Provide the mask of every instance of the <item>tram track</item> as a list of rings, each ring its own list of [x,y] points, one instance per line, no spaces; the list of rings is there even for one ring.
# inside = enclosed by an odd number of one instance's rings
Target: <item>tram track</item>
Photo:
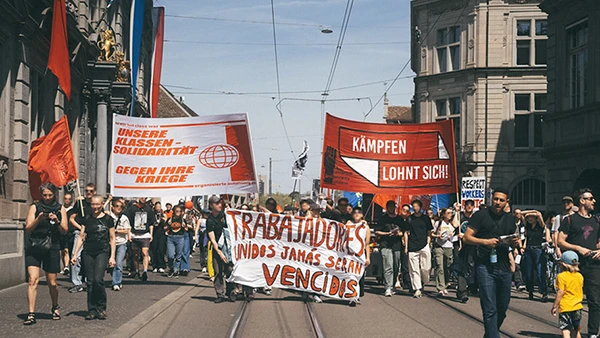
[[[239,338],[244,337],[244,332],[247,328],[248,318],[252,310],[252,304],[256,302],[273,302],[278,301],[275,299],[263,298],[250,301],[243,301],[240,305],[232,320],[231,324],[226,336],[228,338]],[[311,302],[307,301],[303,301],[305,312],[306,310],[307,323],[310,327],[311,336],[315,338],[324,338],[326,337],[319,323]]]

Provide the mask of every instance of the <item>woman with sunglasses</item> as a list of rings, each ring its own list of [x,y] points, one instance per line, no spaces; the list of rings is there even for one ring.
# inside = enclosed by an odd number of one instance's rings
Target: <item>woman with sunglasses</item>
[[[45,183],[40,188],[42,199],[30,206],[26,221],[25,231],[29,233],[30,242],[25,252],[25,260],[29,278],[27,293],[29,313],[23,324],[28,325],[36,324],[35,311],[35,305],[37,294],[37,288],[41,267],[45,272],[46,278],[52,302],[52,320],[60,320],[58,300],[58,286],[56,280],[57,274],[60,270],[60,234],[66,234],[68,229],[66,209],[57,202],[57,188],[51,183]]]
[[[91,205],[92,213],[83,219],[79,219],[78,223],[82,224],[84,228],[83,235],[79,237],[76,246],[76,251],[83,247],[81,257],[82,265],[87,281],[87,298],[88,314],[84,319],[89,320],[98,319],[103,320],[107,317],[106,309],[107,299],[104,280],[105,272],[107,265],[114,268],[115,264],[116,238],[113,218],[103,211],[104,200],[102,196],[96,195],[91,198]]]

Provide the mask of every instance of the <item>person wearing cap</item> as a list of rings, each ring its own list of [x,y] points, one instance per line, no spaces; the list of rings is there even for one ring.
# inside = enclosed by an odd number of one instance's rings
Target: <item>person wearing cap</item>
[[[561,214],[556,216],[552,225],[551,230],[551,234],[553,243],[557,243],[559,229],[563,219],[568,216],[575,214],[574,205],[574,199],[570,196],[564,196],[562,199],[563,210]],[[557,257],[561,257],[561,249],[557,245],[555,253],[556,252]]]
[[[209,198],[209,207],[211,211],[206,222],[206,230],[213,249],[213,266],[215,277],[213,283],[217,297],[214,302],[220,303],[226,300],[226,296],[230,295],[229,301],[235,301],[233,284],[226,283],[225,279],[229,277],[232,271],[232,267],[230,263],[230,243],[228,243],[228,230],[223,211],[223,200],[219,197],[214,195]]]
[[[557,275],[556,284],[557,295],[551,311],[552,315],[559,317],[559,328],[561,329],[563,337],[581,337],[581,326],[584,278],[579,272],[579,257],[577,253],[573,251],[565,251],[561,257],[560,263],[562,272]]]
[[[586,188],[579,190],[577,199],[579,206],[578,212],[564,218],[559,229],[558,240],[558,244],[562,250],[571,250],[576,252],[579,257],[580,269],[585,281],[585,292],[589,307],[588,334],[589,338],[598,338],[598,334],[600,326],[600,249],[600,223],[597,217],[593,216],[594,207],[596,201],[591,190]]]

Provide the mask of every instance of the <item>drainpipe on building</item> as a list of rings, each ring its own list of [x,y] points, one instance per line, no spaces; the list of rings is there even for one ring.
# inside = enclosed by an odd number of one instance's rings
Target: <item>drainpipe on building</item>
[[[485,137],[484,144],[485,142],[484,161],[484,169],[486,181],[486,185],[490,186],[490,180],[488,176],[488,105],[489,83],[488,79],[489,57],[489,17],[489,10],[490,0],[486,0],[487,5],[486,10],[486,56],[485,65],[486,69],[485,74]],[[489,190],[486,186],[486,192]]]

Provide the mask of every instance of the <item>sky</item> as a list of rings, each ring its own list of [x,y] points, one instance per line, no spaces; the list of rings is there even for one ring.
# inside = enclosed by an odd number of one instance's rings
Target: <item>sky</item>
[[[304,139],[310,144],[308,163],[301,183],[302,193],[310,190],[312,180],[319,178],[321,165],[322,133],[321,94],[325,88],[336,48],[347,0],[274,0],[277,39],[282,117],[276,108],[278,102],[276,69],[271,20],[271,4],[269,0],[155,0],[155,6],[165,6],[165,43],[161,83],[177,96],[183,96],[185,103],[201,116],[241,112],[248,112],[257,173],[268,177],[268,162],[272,157],[273,192],[290,193],[295,183],[291,178],[291,167],[296,156],[302,151]],[[334,115],[353,120],[364,120],[366,114],[379,99],[410,57],[410,0],[355,0],[325,110]],[[409,105],[414,91],[412,72],[409,65],[388,93],[389,105]],[[371,112],[365,121],[383,123],[383,100]],[[378,81],[378,83],[349,89],[334,89]],[[320,26],[332,28],[333,34],[322,34]],[[289,138],[289,144],[284,131],[284,124]],[[307,90],[313,93],[294,93]]]

